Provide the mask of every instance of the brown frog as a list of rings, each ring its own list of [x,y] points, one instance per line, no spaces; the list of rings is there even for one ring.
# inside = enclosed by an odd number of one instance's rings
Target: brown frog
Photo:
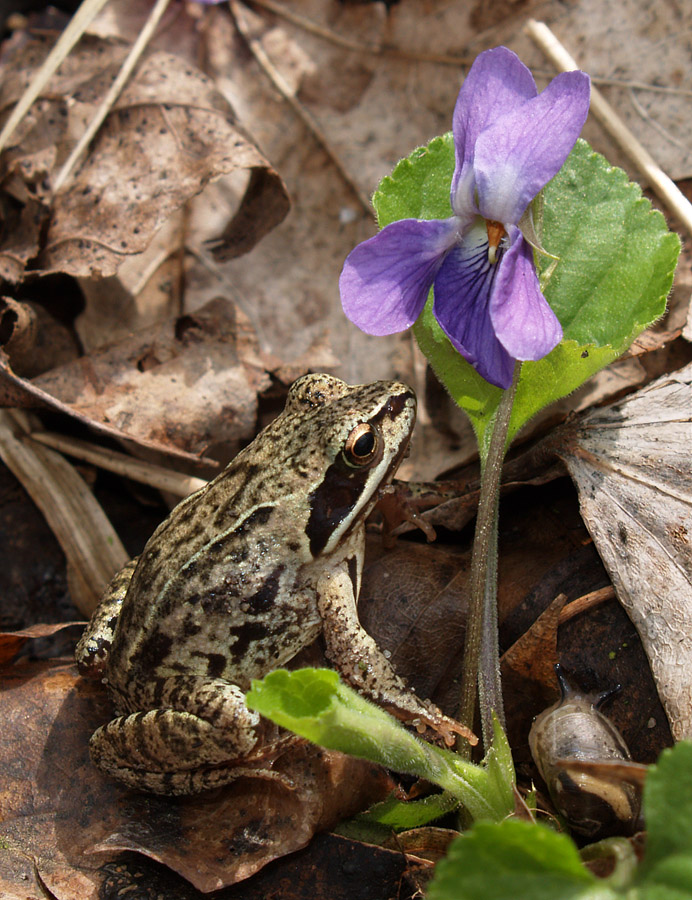
[[[382,487],[388,484],[406,451],[415,420],[416,398],[408,386],[390,381],[351,387],[330,375],[303,376],[291,387],[284,411],[208,485],[179,504],[153,534],[142,553],[114,578],[76,650],[81,673],[105,677],[119,716],[94,732],[89,749],[97,767],[135,788],[166,794],[189,794],[237,779],[257,743],[259,716],[247,708],[243,695],[252,681],[287,663],[322,633],[328,658],[346,681],[363,694],[423,732],[428,727],[452,744],[454,732],[476,742],[471,732],[407,688],[359,622],[356,608],[363,562],[364,524]]]

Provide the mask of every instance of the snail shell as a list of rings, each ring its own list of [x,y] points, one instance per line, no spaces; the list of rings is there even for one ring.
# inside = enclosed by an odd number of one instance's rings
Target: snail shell
[[[540,714],[534,721],[529,736],[529,744],[533,758],[547,786],[554,805],[574,831],[590,838],[632,833],[638,820],[640,805],[640,791],[636,783],[642,767],[632,762],[628,748],[621,734],[609,719],[599,710],[599,706],[620,688],[598,694],[587,694],[573,688],[566,679],[560,667],[555,667],[562,695],[559,701]],[[627,774],[629,768],[635,773],[630,779]]]

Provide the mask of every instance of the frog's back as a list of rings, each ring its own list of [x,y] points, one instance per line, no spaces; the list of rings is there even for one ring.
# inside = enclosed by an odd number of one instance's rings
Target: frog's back
[[[110,672],[173,674],[187,672],[227,678],[238,683],[240,674],[235,663],[242,658],[244,678],[259,676],[265,656],[284,655],[272,639],[275,622],[296,619],[302,611],[318,626],[317,611],[276,609],[277,599],[288,597],[304,562],[300,543],[287,536],[286,507],[291,495],[290,487],[272,473],[273,466],[262,466],[255,452],[249,462],[241,456],[217,479],[178,506],[152,536],[140,558],[122,608],[111,653]],[[248,675],[248,644],[255,644],[256,670]],[[285,631],[279,642],[286,647]],[[304,593],[299,600],[304,608],[306,599]]]

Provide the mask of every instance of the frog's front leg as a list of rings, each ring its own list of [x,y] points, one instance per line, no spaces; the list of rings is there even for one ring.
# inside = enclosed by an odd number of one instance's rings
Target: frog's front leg
[[[103,771],[134,788],[161,794],[188,794],[229,783],[242,774],[242,758],[247,756],[256,744],[258,736],[256,730],[260,717],[247,708],[243,692],[235,685],[224,680],[188,675],[149,679],[144,685],[128,685],[144,706],[156,706],[147,710],[120,716],[98,729],[91,738],[90,750],[93,763]]]
[[[129,586],[133,573],[138,561],[137,556],[125,565],[113,578],[106,588],[102,598],[76,647],[75,657],[80,674],[92,678],[99,678],[104,675],[107,661],[121,607]]]
[[[461,735],[474,745],[478,740],[469,729],[445,715],[431,702],[417,697],[396,674],[391,665],[370,635],[363,629],[358,619],[354,586],[348,571],[348,566],[345,562],[340,568],[319,580],[317,587],[319,612],[322,618],[327,655],[344,677],[359,691],[403,720],[426,725],[441,735],[450,747],[454,742],[454,733]]]

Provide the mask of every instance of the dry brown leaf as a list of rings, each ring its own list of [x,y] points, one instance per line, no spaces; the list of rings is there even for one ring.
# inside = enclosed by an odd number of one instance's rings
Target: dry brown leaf
[[[8,356],[10,366],[21,377],[31,378],[49,369],[74,359],[78,354],[77,342],[69,329],[55,318],[41,305],[32,301],[20,302],[11,297],[0,297],[0,340]]]
[[[64,629],[77,625],[85,626],[86,622],[82,621],[75,622],[63,622],[55,624],[38,624],[27,628],[14,631],[6,631],[0,632],[0,665],[4,665],[13,659],[27,641],[31,639],[51,636]]]
[[[125,257],[143,252],[162,223],[209,182],[237,169],[251,172],[249,188],[234,219],[217,238],[216,252],[227,258],[246,252],[287,214],[289,203],[282,181],[238,125],[228,103],[201,72],[174,55],[156,50],[142,61],[101,128],[83,165],[53,199],[50,195],[50,179],[94,111],[129,48],[124,43],[92,37],[82,39],[14,135],[13,144],[1,157],[5,191],[21,204],[40,201],[42,215],[32,207],[33,234],[18,248],[16,233],[7,248],[0,245],[0,262],[7,261],[1,274],[16,279],[22,263],[37,255],[38,268],[84,276],[114,274]],[[0,109],[8,109],[16,100],[51,47],[46,39],[29,41],[10,50],[5,60]],[[47,231],[36,254],[37,236],[47,220]]]
[[[58,411],[72,417],[99,432],[121,440],[129,440],[128,435],[106,423],[95,421],[88,416],[82,414],[67,403],[62,402],[49,393],[35,386],[31,381],[20,378],[10,369],[5,353],[0,349],[0,406],[5,407],[28,408],[44,407]],[[151,450],[165,453],[185,459],[193,463],[199,462],[199,457],[195,454],[186,453],[170,445],[148,442],[140,437],[136,442]]]
[[[454,554],[434,546],[400,542],[394,550],[376,556],[371,550],[378,551],[374,541],[368,545],[359,610],[360,622],[387,654],[395,669],[422,696],[431,697],[444,707],[444,696],[458,668],[466,627],[469,553]],[[454,708],[447,708],[447,712],[454,715]],[[452,690],[453,705],[457,698]]]
[[[7,850],[0,856],[0,892],[4,896],[23,883],[25,892],[34,879],[25,880],[27,859],[36,859],[38,872],[48,888],[63,900],[96,898],[111,873],[116,849],[134,849],[174,869],[205,892],[247,877],[271,860],[304,846],[316,830],[328,829],[335,822],[386,796],[394,785],[378,767],[305,744],[293,746],[273,765],[293,782],[294,788],[258,778],[240,780],[229,788],[182,800],[131,793],[99,773],[88,760],[88,740],[94,729],[112,714],[103,688],[76,677],[75,666],[52,663],[7,667],[0,674],[0,719],[3,723],[0,766],[0,838]]]
[[[692,738],[692,393],[692,364],[685,368],[660,379],[618,403],[591,413],[578,423],[562,428],[556,453],[562,457],[578,487],[582,514],[613,582],[618,597],[639,632],[675,739]]]
[[[107,433],[167,452],[181,452],[200,455],[212,444],[252,437],[256,425],[257,395],[269,385],[270,380],[259,355],[257,341],[245,316],[229,302],[216,299],[192,315],[178,317],[94,355],[56,369],[30,382],[19,380],[0,362],[0,372],[6,384],[22,388],[34,402],[38,399]]]
[[[286,776],[293,786],[259,776],[243,778],[223,790],[182,800],[170,800],[146,797],[132,813],[120,816],[115,831],[99,841],[94,850],[134,850],[166,865],[206,893],[249,878],[268,863],[305,846],[315,834],[334,826],[340,819],[354,814],[388,795],[396,786],[381,768],[366,762],[302,742],[291,747],[271,764],[272,773]],[[160,825],[151,829],[151,815]]]
[[[558,661],[557,640],[558,619],[566,600],[565,594],[559,594],[546,610],[542,612],[528,630],[501,656],[501,669],[508,735],[525,737],[528,732],[527,724],[536,713],[556,697],[556,681],[554,667]]]
[[[88,739],[89,717],[85,712],[100,704],[103,714],[107,711],[101,690],[76,680],[72,668],[58,663],[27,663],[4,668],[0,676],[0,706],[2,722],[2,758],[0,762],[0,801],[2,842],[7,849],[0,857],[0,892],[3,896],[44,897],[36,882],[35,863],[43,879],[59,897],[89,900],[97,897],[97,882],[89,873],[90,861],[82,856],[85,844],[80,820],[84,810],[101,800],[92,788],[88,779],[90,765],[84,742]]]
[[[556,682],[554,668],[558,661],[557,646],[557,631],[560,614],[567,600],[565,594],[560,594],[536,620],[533,624],[502,656],[503,675],[512,672],[517,677],[534,683],[554,694]]]

